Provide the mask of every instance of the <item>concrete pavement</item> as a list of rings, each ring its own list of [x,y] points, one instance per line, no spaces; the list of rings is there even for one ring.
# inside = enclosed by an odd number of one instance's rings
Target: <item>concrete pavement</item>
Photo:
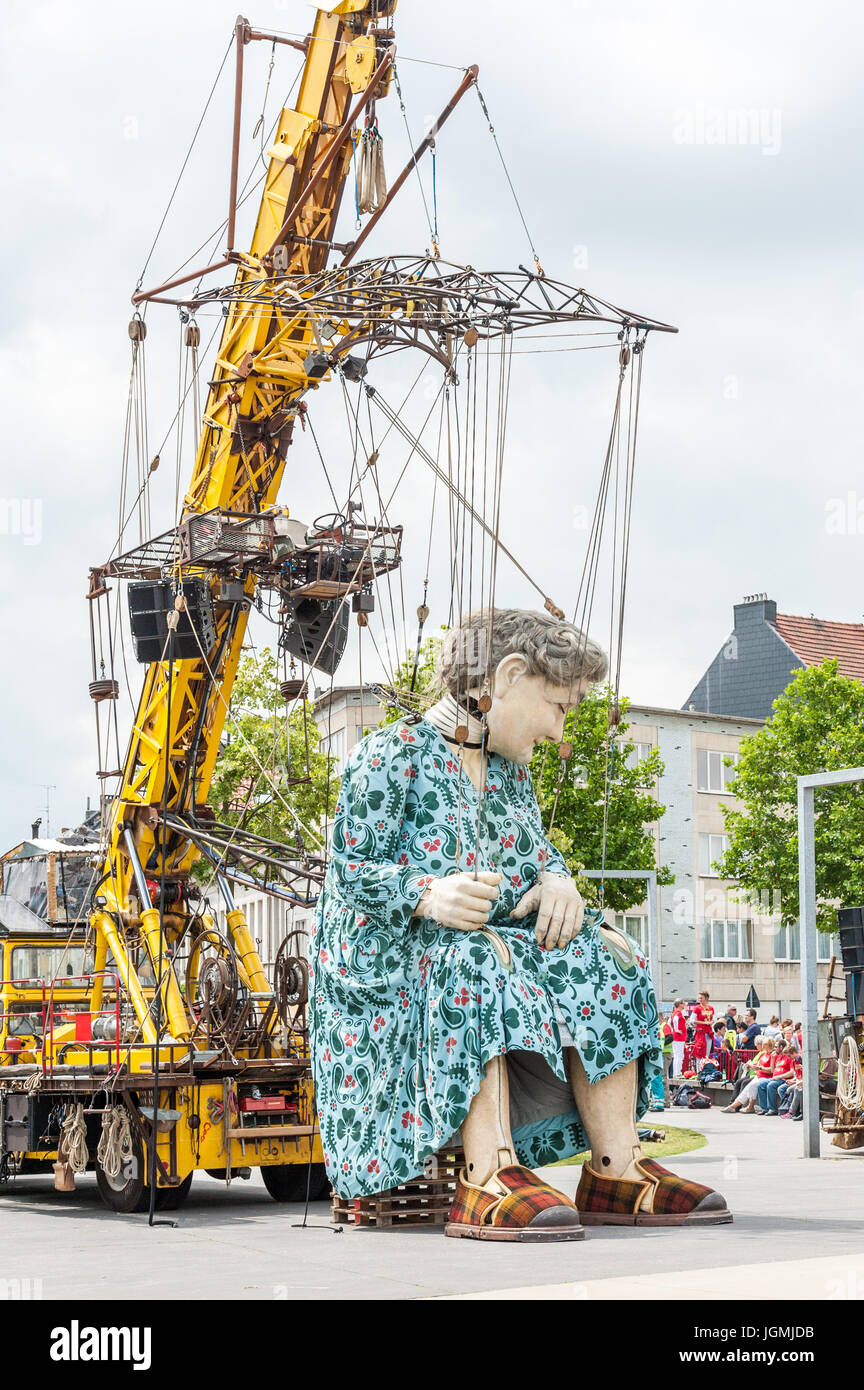
[[[207,1298],[240,1300],[486,1298],[602,1299],[755,1296],[766,1292],[813,1299],[864,1298],[864,1168],[861,1157],[836,1151],[824,1136],[822,1160],[803,1160],[801,1126],[785,1120],[723,1114],[717,1109],[702,1112],[668,1111],[657,1122],[694,1127],[708,1135],[708,1146],[670,1161],[670,1167],[722,1190],[736,1216],[733,1225],[690,1230],[591,1228],[583,1242],[536,1247],[445,1239],[439,1230],[380,1232],[330,1227],[327,1203],[314,1204],[304,1229],[302,1206],[273,1204],[257,1175],[230,1188],[197,1174],[188,1201],[170,1217],[178,1226],[148,1229],[146,1217],[113,1215],[100,1203],[93,1178],[85,1177],[72,1197],[54,1194],[50,1178],[22,1178],[0,1191],[0,1281],[32,1279],[44,1298],[196,1299]],[[542,1170],[545,1177],[573,1196],[580,1175],[576,1166]]]

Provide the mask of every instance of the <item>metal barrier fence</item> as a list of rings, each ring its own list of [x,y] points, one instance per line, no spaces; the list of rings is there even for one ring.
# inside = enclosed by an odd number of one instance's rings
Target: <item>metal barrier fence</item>
[[[718,1065],[725,1079],[731,1082],[734,1077],[739,1063],[743,1061],[748,1061],[756,1055],[756,1049],[736,1049],[732,1051],[721,1049],[721,1051],[712,1055],[710,1060]],[[705,1060],[701,1057],[693,1058],[693,1044],[685,1044],[683,1069],[684,1073],[697,1070],[696,1062],[701,1064]]]

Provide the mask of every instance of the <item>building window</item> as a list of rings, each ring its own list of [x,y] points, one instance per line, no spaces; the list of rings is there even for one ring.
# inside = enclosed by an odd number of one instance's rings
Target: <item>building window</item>
[[[630,769],[635,769],[638,764],[648,757],[653,750],[654,745],[646,742],[636,742],[631,744],[624,757],[625,766]]]
[[[321,752],[328,753],[335,758],[337,771],[341,771],[346,755],[346,732],[344,728],[321,737],[319,748]]]
[[[697,749],[697,789],[701,792],[706,792],[724,795],[732,795],[727,783],[734,777],[739,757],[737,753]],[[732,766],[726,767],[726,758],[731,759]]]
[[[776,962],[801,962],[800,923],[794,923],[790,925],[778,928],[775,933],[774,958]],[[840,957],[839,941],[836,935],[819,931],[817,935],[817,961],[826,962],[834,955]]]
[[[701,956],[702,961],[721,960],[734,960],[753,961],[752,922],[748,920],[734,919],[709,919],[702,923]]]
[[[615,913],[615,921],[618,928],[636,941],[642,954],[647,958],[649,951],[648,919],[647,915]]]
[[[717,870],[714,866],[727,852],[729,845],[729,837],[724,834],[703,833],[699,834],[699,875],[709,877],[719,877]]]

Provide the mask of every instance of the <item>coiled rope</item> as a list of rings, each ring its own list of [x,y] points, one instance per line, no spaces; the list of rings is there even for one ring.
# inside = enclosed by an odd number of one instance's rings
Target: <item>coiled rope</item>
[[[864,1077],[859,1050],[854,1037],[848,1035],[842,1040],[838,1061],[837,1086],[837,1098],[840,1104],[847,1108],[860,1111],[864,1108]]]
[[[86,1124],[84,1118],[84,1107],[81,1102],[73,1106],[62,1122],[61,1131],[60,1150],[63,1156],[62,1160],[67,1164],[74,1174],[85,1172],[89,1159],[86,1138]]]
[[[102,1169],[109,1178],[117,1178],[125,1165],[132,1157],[132,1145],[130,1121],[128,1112],[122,1104],[105,1108],[102,1118],[102,1130],[97,1149],[97,1159]]]

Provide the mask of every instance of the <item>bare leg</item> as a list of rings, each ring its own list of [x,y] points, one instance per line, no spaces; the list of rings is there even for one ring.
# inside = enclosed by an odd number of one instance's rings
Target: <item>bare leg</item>
[[[477,1186],[483,1186],[499,1168],[518,1163],[513,1148],[509,1119],[509,1088],[506,1060],[502,1055],[489,1060],[481,1085],[472,1102],[461,1130],[466,1157],[466,1174],[469,1182]]]
[[[609,1076],[591,1084],[575,1048],[567,1048],[570,1082],[578,1110],[589,1139],[592,1157],[591,1166],[598,1175],[614,1179],[623,1178],[645,1181],[635,1164],[643,1156],[636,1126],[636,1098],[638,1082],[638,1067],[635,1059]]]

